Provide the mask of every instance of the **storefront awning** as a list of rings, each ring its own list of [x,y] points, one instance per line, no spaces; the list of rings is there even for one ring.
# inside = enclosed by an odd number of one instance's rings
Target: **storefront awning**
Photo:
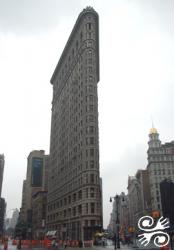
[[[53,230],[55,231],[48,231],[46,234],[46,236],[55,236],[57,231]]]

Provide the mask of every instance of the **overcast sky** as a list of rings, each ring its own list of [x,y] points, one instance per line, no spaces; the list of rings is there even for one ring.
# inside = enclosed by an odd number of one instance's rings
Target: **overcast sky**
[[[7,202],[7,216],[11,215],[11,209],[21,206],[22,183],[26,175],[27,157],[31,150],[43,149],[49,154],[49,147],[51,115],[52,87],[50,83],[50,79],[79,13],[88,5],[93,6],[99,14],[100,20],[100,81],[98,85],[99,97],[100,160],[101,174],[103,181],[104,219],[104,227],[108,224],[112,206],[109,202],[109,197],[123,191],[127,192],[127,183],[128,175],[134,175],[137,169],[146,167],[148,133],[151,126],[151,117],[153,117],[154,125],[158,130],[162,143],[174,140],[174,107],[173,103],[174,97],[174,30],[173,26],[174,20],[174,0],[78,0],[0,0],[0,114],[1,118],[0,127],[0,153],[5,153],[5,166],[3,188],[3,195]]]

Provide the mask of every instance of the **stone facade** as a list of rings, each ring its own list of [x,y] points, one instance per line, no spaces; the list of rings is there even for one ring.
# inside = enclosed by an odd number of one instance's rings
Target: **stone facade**
[[[140,217],[150,213],[151,211],[151,199],[150,192],[149,177],[148,172],[149,171],[140,169],[141,170],[138,170],[135,176],[131,177],[129,177],[128,182],[128,194],[129,206],[129,210],[130,226],[136,228],[137,226],[138,221]]]
[[[10,221],[10,227],[14,229],[15,229],[15,227],[18,221],[19,214],[19,210],[17,208],[15,209],[14,209],[11,220]]]
[[[20,212],[20,219],[21,221],[25,221],[27,220],[26,217],[27,219],[26,211],[27,213],[26,202],[26,190],[27,192],[26,187],[26,180],[23,180],[22,196],[22,202]]]
[[[138,219],[141,215],[143,209],[142,204],[141,187],[141,186],[139,182],[135,176],[129,176],[128,181],[128,190],[129,208],[129,213],[130,223],[130,227],[136,227]]]
[[[3,178],[4,166],[5,162],[4,155],[2,154],[0,154],[0,198],[1,196],[2,188]]]
[[[5,221],[6,207],[6,203],[4,198],[0,198],[0,236],[1,238],[4,234],[5,226]]]
[[[46,220],[46,214],[47,196],[47,191],[40,191],[33,195],[32,202],[32,230],[34,239],[44,239],[44,235],[46,234],[46,226],[45,228]]]
[[[166,179],[174,180],[174,141],[173,141],[169,143],[161,144],[161,142],[159,139],[159,135],[156,129],[152,128],[150,131],[149,138],[149,143],[148,141],[149,147],[147,152],[148,154],[148,164],[147,168],[149,175],[149,179],[151,194],[151,201],[152,211],[158,211],[162,214],[161,198],[160,191],[160,182]]]
[[[26,180],[25,179],[23,183],[22,200],[22,204],[20,212],[20,221],[30,224],[32,223],[32,199],[33,195],[37,193],[39,191],[45,191],[48,185],[48,166],[49,156],[45,155],[45,151],[43,150],[34,150],[29,154],[28,159],[27,169]]]
[[[100,230],[102,226],[102,208],[99,163],[98,121],[98,105],[97,84],[99,80],[99,47],[98,24],[98,15],[93,8],[88,7],[80,13],[51,79],[53,87],[52,115],[51,128],[50,157],[50,169],[48,195],[47,220],[47,230],[56,230],[59,238],[66,239],[65,238],[82,240],[87,239],[92,239],[95,232]]]

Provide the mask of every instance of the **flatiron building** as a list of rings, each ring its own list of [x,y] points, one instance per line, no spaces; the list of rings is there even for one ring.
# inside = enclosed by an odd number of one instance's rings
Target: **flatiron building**
[[[88,7],[80,13],[52,76],[51,81],[53,88],[51,131],[49,177],[47,215],[47,231],[55,231],[59,239],[65,239],[88,240],[92,239],[95,233],[100,231],[102,227],[102,202],[101,185],[99,167],[99,150],[98,115],[98,105],[97,84],[99,80],[99,20],[97,12],[92,7]]]

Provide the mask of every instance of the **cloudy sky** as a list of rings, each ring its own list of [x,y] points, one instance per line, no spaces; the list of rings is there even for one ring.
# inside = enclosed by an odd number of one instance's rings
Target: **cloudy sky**
[[[174,0],[78,0],[0,0],[0,113],[1,117],[0,128],[0,152],[5,154],[5,167],[3,189],[3,195],[7,202],[7,216],[11,215],[10,209],[21,206],[22,182],[26,175],[27,157],[30,151],[36,149],[44,149],[48,153],[49,149],[52,88],[50,79],[66,42],[79,13],[85,7],[89,5],[94,7],[99,14],[100,18],[100,81],[98,85],[99,96],[100,161],[101,173],[103,180],[104,215],[104,226],[108,224],[110,213],[113,205],[109,203],[109,197],[126,190],[128,175],[134,175],[139,168],[145,168],[147,163],[146,156],[148,135],[151,124],[151,116],[163,142],[174,140],[174,107],[173,102],[174,92],[174,30],[173,26],[174,20]]]

